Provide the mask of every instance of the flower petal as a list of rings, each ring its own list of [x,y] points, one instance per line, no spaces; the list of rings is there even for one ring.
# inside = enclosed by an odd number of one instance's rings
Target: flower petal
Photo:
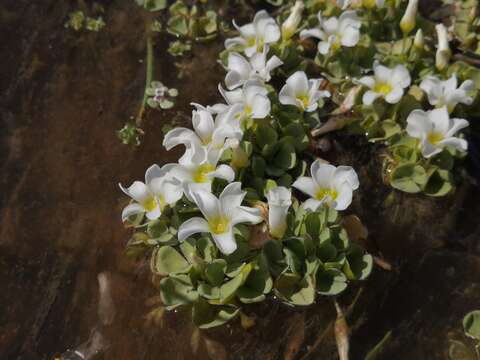
[[[151,195],[149,191],[147,186],[142,182],[138,181],[136,181],[129,187],[127,188],[123,187],[120,183],[119,185],[122,191],[136,201],[140,203],[142,203],[148,199],[149,199]]]
[[[152,164],[146,171],[145,176],[145,184],[149,185],[153,179],[158,178],[165,176],[165,171],[161,171],[163,170],[156,164]]]
[[[398,103],[401,99],[403,95],[404,91],[403,90],[400,86],[398,86],[394,88],[385,96],[385,101],[391,104],[394,104]]]
[[[363,104],[368,106],[373,104],[374,101],[379,97],[380,97],[380,94],[370,90],[369,90],[365,92],[362,98],[362,100]]]
[[[323,31],[318,28],[309,28],[311,29],[306,29],[301,31],[299,36],[300,36],[301,39],[304,39],[312,37],[319,39],[323,39],[326,38],[326,37]]]
[[[141,205],[137,203],[133,203],[128,205],[123,209],[122,214],[122,222],[124,222],[131,216],[146,212],[145,211],[145,210],[142,205]]]
[[[233,253],[237,248],[237,244],[234,237],[233,229],[230,229],[229,231],[219,234],[212,233],[212,237],[216,245],[220,251],[222,253],[225,255],[229,255]]]
[[[312,178],[303,176],[302,176],[298,178],[297,179],[291,186],[295,188],[312,197],[314,197],[316,193],[317,187],[315,183]]]
[[[241,223],[248,223],[254,225],[262,222],[263,220],[260,209],[249,207],[244,206],[240,206],[235,209],[235,212],[231,220],[233,225]]]
[[[311,199],[306,200],[303,204],[304,209],[312,211],[316,211],[319,207],[323,205],[324,201],[325,200],[320,200],[322,201],[313,198],[309,198]]]
[[[225,164],[220,164],[216,169],[216,170],[208,174],[208,177],[213,178],[220,178],[225,180],[229,182],[233,181],[235,177],[235,173],[233,169],[229,166]]]
[[[208,220],[217,218],[221,215],[220,212],[220,206],[219,201],[216,196],[209,192],[204,190],[192,190],[191,193],[195,202],[202,213]]]
[[[407,125],[406,130],[408,134],[412,137],[419,139],[425,139],[427,135],[432,129],[432,124],[429,118],[427,113],[420,109],[416,109],[409,114],[407,118]]]
[[[453,123],[449,130],[445,133],[445,137],[451,137],[455,134],[460,130],[469,126],[469,122],[466,119],[454,118],[450,120]]]
[[[189,237],[194,234],[199,233],[208,233],[210,230],[207,221],[204,219],[199,217],[195,217],[189,219],[181,224],[178,230],[178,241],[182,242]]]

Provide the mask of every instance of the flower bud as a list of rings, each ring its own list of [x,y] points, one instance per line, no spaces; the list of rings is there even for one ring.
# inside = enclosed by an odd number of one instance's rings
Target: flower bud
[[[230,164],[233,168],[238,169],[244,168],[248,166],[250,162],[249,161],[249,157],[248,155],[243,148],[240,145],[232,147],[232,157],[231,164]]]
[[[292,203],[291,196],[291,191],[284,187],[277,187],[272,189],[268,192],[266,196],[268,201],[269,209],[268,217],[269,223],[269,228],[270,234],[274,237],[279,239],[282,238],[287,228],[287,224],[286,220],[288,212],[288,210]]]
[[[436,67],[439,71],[443,70],[448,66],[451,55],[451,51],[449,47],[448,36],[446,27],[442,24],[437,24],[436,27],[438,42],[435,61]]]
[[[422,29],[418,29],[415,35],[414,42],[414,46],[418,49],[423,49],[424,47],[424,38]]]
[[[289,16],[282,25],[282,34],[283,40],[287,40],[291,38],[296,31],[300,23],[302,18],[302,14],[304,7],[303,0],[297,0],[292,8]]]
[[[405,13],[400,22],[400,27],[405,36],[406,35],[407,35],[415,28],[416,24],[416,17],[418,9],[418,0],[409,0]]]

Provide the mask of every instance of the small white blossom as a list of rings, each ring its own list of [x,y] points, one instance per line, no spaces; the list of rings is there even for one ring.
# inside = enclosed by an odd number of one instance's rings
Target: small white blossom
[[[284,63],[275,55],[267,60],[268,46],[264,46],[262,53],[256,53],[248,60],[241,55],[234,52],[229,54],[228,58],[227,73],[225,79],[225,83],[228,89],[231,90],[241,86],[250,80],[258,80],[268,82],[271,78],[270,72]]]
[[[128,205],[122,210],[122,221],[126,221],[130,216],[145,213],[149,220],[153,220],[159,218],[162,212],[167,205],[172,205],[180,199],[183,194],[182,185],[179,180],[172,176],[170,171],[174,165],[170,164],[165,165],[161,168],[155,164],[148,168],[145,175],[145,183],[136,180],[130,187],[126,188],[119,184],[122,191],[128,196],[132,198],[135,202]]]
[[[266,195],[268,201],[269,213],[268,211],[269,230],[270,234],[274,237],[279,239],[283,237],[287,228],[287,224],[286,220],[289,209],[292,203],[291,196],[291,191],[285,187],[276,187],[270,190]]]
[[[473,104],[473,98],[467,95],[467,92],[474,90],[474,82],[471,80],[465,80],[457,89],[457,78],[454,73],[448,80],[443,81],[434,76],[429,76],[420,83],[420,87],[427,95],[430,104],[438,108],[441,107],[446,106],[449,113],[453,111],[455,107],[458,103],[469,105]]]
[[[192,111],[192,118],[193,130],[182,127],[178,127],[171,130],[165,135],[163,142],[164,147],[169,150],[178,145],[182,144],[186,146],[186,151],[179,161],[180,163],[189,161],[198,162],[205,158],[207,152],[216,153],[220,157],[224,149],[229,147],[229,139],[241,139],[243,135],[240,130],[233,127],[221,121],[214,121],[212,114],[204,108],[198,109]]]
[[[363,96],[363,103],[366,105],[371,105],[376,99],[380,97],[384,98],[386,102],[393,104],[398,103],[404,94],[404,89],[408,87],[411,82],[411,78],[407,68],[403,65],[398,65],[393,68],[387,68],[376,61],[373,66],[374,76],[365,76],[356,81],[356,82],[369,88],[370,90],[366,91]]]
[[[233,20],[234,25],[239,32],[240,36],[225,40],[225,47],[228,49],[238,45],[242,46],[245,54],[249,57],[253,56],[256,53],[262,53],[266,45],[277,42],[280,38],[280,30],[275,20],[264,10],[257,12],[253,20],[253,22],[239,27]]]
[[[288,78],[285,85],[282,88],[279,94],[279,102],[285,105],[293,105],[304,111],[311,112],[316,110],[318,106],[318,101],[322,98],[330,96],[330,92],[319,90],[322,79],[308,79],[304,71],[297,71]]]
[[[405,35],[407,35],[415,28],[416,24],[416,17],[418,10],[418,0],[409,0],[408,4],[403,17],[402,18],[400,22],[400,27],[402,31]]]
[[[292,8],[289,16],[282,25],[282,36],[284,40],[288,40],[294,35],[297,30],[302,18],[302,13],[304,8],[304,4],[302,0],[297,0]]]
[[[461,151],[466,151],[468,146],[466,140],[453,136],[460,130],[468,126],[468,121],[464,119],[450,118],[446,106],[426,112],[418,109],[411,112],[407,119],[407,133],[411,136],[420,140],[420,146],[422,154],[425,158],[429,158],[441,152],[445,146],[450,146]]]
[[[436,54],[436,67],[440,72],[447,67],[449,63],[451,55],[451,51],[449,47],[448,35],[446,27],[442,24],[437,24],[435,28],[437,33],[438,42]]]
[[[271,104],[270,100],[267,96],[268,92],[262,82],[252,80],[254,81],[247,81],[242,88],[238,88],[231,91],[225,91],[219,83],[219,90],[229,107],[238,103],[240,106],[236,116],[237,119],[246,119],[250,118],[255,119],[262,119],[268,116],[271,110]]]
[[[262,222],[262,218],[259,209],[243,206],[241,204],[246,194],[241,188],[241,183],[235,182],[226,186],[218,198],[211,193],[203,190],[198,190],[191,193],[194,201],[202,213],[205,218],[197,217],[189,219],[180,226],[178,232],[178,238],[180,242],[197,233],[210,233],[219,250],[226,255],[233,253],[237,247],[233,231],[235,225],[242,223],[256,224]]]
[[[206,153],[204,158],[194,157],[186,161],[182,161],[172,167],[170,171],[173,176],[181,182],[185,196],[190,200],[193,201],[192,192],[200,189],[210,192],[213,179],[218,178],[223,179],[229,182],[233,181],[235,177],[235,172],[230,166],[223,164],[218,165],[219,158],[218,153],[211,149]]]
[[[318,50],[321,54],[326,55],[331,51],[335,51],[342,46],[349,47],[354,47],[358,42],[360,38],[360,31],[361,23],[355,11],[348,10],[342,13],[339,18],[335,17],[331,17],[327,19],[323,19],[319,11],[318,16],[319,24],[317,28],[306,29],[301,31],[300,36],[301,39],[312,37],[317,38],[321,40],[318,45]]]
[[[312,197],[304,203],[304,208],[309,210],[316,211],[320,206],[325,205],[333,208],[337,210],[345,210],[351,204],[353,191],[357,189],[359,185],[358,177],[354,169],[349,166],[340,166],[336,167],[329,164],[321,163],[320,160],[315,160],[310,167],[311,177],[300,177],[291,185],[294,187]]]

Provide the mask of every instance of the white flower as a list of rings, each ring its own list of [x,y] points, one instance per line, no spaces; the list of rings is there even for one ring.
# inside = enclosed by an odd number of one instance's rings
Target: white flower
[[[262,53],[256,53],[248,60],[241,55],[234,52],[230,53],[228,57],[227,74],[225,78],[225,83],[228,89],[231,90],[240,86],[250,80],[258,80],[268,82],[271,78],[270,72],[284,63],[274,54],[267,62],[268,46],[264,46]]]
[[[341,14],[339,18],[335,17],[331,17],[326,20],[322,19],[321,12],[318,13],[319,24],[317,28],[302,30],[300,34],[300,38],[314,37],[321,40],[318,45],[318,51],[324,55],[328,54],[330,50],[334,51],[338,49],[342,46],[349,47],[354,47],[358,42],[360,38],[360,31],[361,23],[355,11],[346,11]]]
[[[275,187],[269,191],[266,195],[268,201],[269,211],[268,213],[269,229],[271,235],[276,238],[282,238],[287,228],[287,224],[286,220],[288,212],[288,210],[292,203],[291,196],[291,191],[285,187]]]
[[[312,196],[304,204],[304,208],[314,211],[321,205],[326,205],[337,210],[345,210],[350,204],[352,200],[353,191],[357,189],[359,185],[357,174],[351,166],[340,166],[336,167],[329,164],[322,163],[316,159],[312,164],[310,170],[312,177],[300,177],[291,185],[306,194]]]
[[[388,68],[380,64],[376,61],[373,66],[374,76],[365,76],[356,81],[361,84],[370,88],[363,96],[363,103],[366,105],[371,105],[377,98],[382,97],[389,103],[392,104],[398,103],[404,94],[404,89],[410,85],[411,80],[409,72],[404,65],[398,65],[393,68]]]
[[[411,112],[407,119],[407,133],[411,136],[420,140],[420,145],[422,154],[425,158],[429,158],[441,152],[445,146],[450,146],[462,151],[466,151],[468,145],[466,140],[453,136],[460,130],[468,126],[468,121],[464,119],[450,118],[446,107],[435,109],[426,112],[418,109]]]
[[[441,71],[447,67],[449,63],[451,55],[451,51],[449,47],[448,36],[446,27],[442,24],[437,24],[435,28],[437,33],[438,42],[436,54],[436,68]]]
[[[282,25],[282,36],[284,40],[290,39],[297,30],[302,18],[302,14],[304,7],[303,0],[297,0],[292,8],[289,16]]]
[[[256,224],[262,222],[262,218],[259,209],[243,206],[241,204],[246,194],[241,188],[241,183],[235,182],[226,186],[218,198],[213,194],[203,190],[193,191],[192,196],[195,202],[205,218],[197,217],[189,219],[180,226],[178,232],[178,238],[181,242],[196,233],[210,233],[219,250],[226,255],[233,253],[237,247],[233,231],[234,226],[240,223]]]
[[[403,17],[402,18],[400,22],[400,27],[402,31],[406,36],[408,34],[415,28],[416,24],[416,17],[418,10],[418,0],[409,0],[408,4]]]
[[[420,87],[427,95],[430,104],[438,108],[441,107],[446,106],[449,113],[453,111],[455,107],[458,103],[469,105],[473,103],[473,98],[467,95],[467,92],[474,90],[474,82],[471,80],[465,80],[457,89],[457,78],[454,73],[448,80],[443,81],[434,76],[429,76],[421,82]]]
[[[172,167],[171,174],[182,183],[185,196],[193,202],[192,191],[200,189],[210,192],[213,179],[218,178],[223,179],[229,182],[233,181],[235,177],[235,172],[230,166],[223,164],[217,166],[219,158],[218,153],[213,149],[209,149],[203,159],[192,158],[190,161],[182,161]]]
[[[235,114],[237,119],[245,119],[249,118],[256,119],[262,119],[266,117],[270,114],[271,106],[270,100],[267,96],[268,92],[264,85],[261,82],[252,80],[254,81],[247,81],[242,88],[238,88],[231,91],[225,91],[219,83],[219,91],[229,106],[239,104],[239,111]]]
[[[127,205],[122,212],[122,221],[126,221],[130,216],[145,213],[149,220],[153,220],[159,218],[162,212],[167,205],[172,205],[182,197],[183,192],[181,183],[171,175],[170,171],[174,165],[170,164],[165,165],[161,168],[155,164],[148,168],[145,175],[145,183],[136,180],[130,187],[126,188],[119,184],[122,191],[136,202]]]
[[[304,71],[297,71],[288,78],[285,85],[282,88],[279,94],[279,102],[285,105],[294,105],[304,111],[311,112],[316,110],[318,106],[318,102],[321,98],[330,96],[330,92],[319,90],[322,79],[308,79]]]
[[[216,151],[219,158],[223,150],[229,146],[229,139],[242,139],[242,133],[237,129],[221,121],[214,121],[212,114],[204,108],[198,108],[192,111],[192,122],[194,130],[182,127],[178,127],[171,130],[165,135],[163,142],[164,147],[169,150],[178,145],[183,144],[186,148],[185,154],[179,159],[180,163],[193,161],[198,162],[204,159],[207,151]]]
[[[253,20],[253,22],[239,27],[233,20],[234,25],[239,32],[240,36],[225,40],[225,45],[226,49],[239,45],[244,48],[244,53],[249,57],[253,56],[254,54],[263,52],[265,45],[277,42],[280,38],[280,30],[275,20],[264,10],[257,12]]]

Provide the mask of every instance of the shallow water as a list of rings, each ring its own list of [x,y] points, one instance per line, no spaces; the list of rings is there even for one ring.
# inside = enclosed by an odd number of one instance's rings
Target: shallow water
[[[104,1],[106,28],[99,33],[76,33],[63,27],[67,14],[85,2],[7,0],[0,3],[1,54],[0,81],[0,164],[1,168],[0,223],[0,359],[49,359],[86,345],[100,350],[95,358],[114,359],[301,359],[337,359],[332,331],[327,330],[334,317],[334,307],[328,299],[321,299],[316,306],[295,310],[274,301],[245,310],[256,319],[256,326],[246,331],[236,321],[224,328],[201,333],[196,352],[194,330],[187,313],[167,313],[158,325],[145,317],[153,309],[157,293],[149,273],[148,262],[128,259],[123,251],[130,231],[121,227],[120,214],[126,200],[117,187],[118,181],[127,184],[142,176],[150,164],[175,161],[180,153],[163,151],[161,127],[176,118],[187,123],[191,110],[189,103],[211,104],[218,100],[217,85],[225,73],[215,61],[223,41],[195,45],[192,57],[178,58],[186,75],[181,81],[176,78],[177,69],[166,49],[170,37],[160,36],[155,47],[154,78],[179,89],[180,94],[173,110],[148,112],[144,125],[145,134],[141,146],[134,148],[122,145],[114,134],[138,109],[144,85],[144,13],[131,1]],[[465,313],[480,306],[480,265],[479,188],[469,184],[459,187],[455,195],[444,199],[432,199],[393,193],[381,182],[380,165],[375,156],[382,150],[355,137],[336,134],[329,136],[332,149],[319,155],[337,163],[351,164],[358,170],[362,185],[350,210],[361,218],[369,230],[369,250],[392,263],[397,271],[387,271],[377,268],[366,283],[348,320],[351,330],[351,359],[361,359],[392,329],[392,335],[377,359],[447,359],[450,338],[472,345],[461,333],[461,320]],[[338,299],[347,308],[360,287],[356,287]],[[229,7],[227,16],[248,10],[237,5]],[[100,297],[98,278],[100,273],[102,293]]]

